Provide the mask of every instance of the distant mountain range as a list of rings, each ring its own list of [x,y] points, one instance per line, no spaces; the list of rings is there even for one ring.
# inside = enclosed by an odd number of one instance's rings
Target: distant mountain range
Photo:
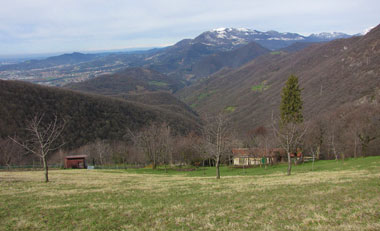
[[[17,70],[38,69],[42,69],[47,68],[64,65],[71,65],[80,63],[84,62],[88,62],[97,58],[104,56],[104,54],[84,54],[77,52],[75,52],[71,54],[65,54],[57,56],[54,56],[43,59],[28,60],[18,64],[16,64],[0,66],[0,71],[5,70]]]
[[[152,69],[167,75],[182,79],[194,79],[211,74],[225,67],[234,68],[238,67],[266,52],[283,49],[297,43],[304,43],[308,44],[318,42],[326,42],[334,39],[351,37],[350,35],[339,33],[329,33],[313,34],[309,36],[304,36],[294,33],[282,33],[274,31],[262,32],[255,30],[240,28],[222,28],[205,32],[193,39],[185,39],[169,47],[138,52],[89,54],[74,53],[57,56],[39,60],[30,60],[17,64],[0,66],[0,78],[5,79],[27,79],[34,82],[55,85],[62,85],[68,82],[75,81],[82,81],[86,79],[106,73],[112,73],[128,67],[142,67]],[[247,48],[250,52],[244,55],[238,54]],[[215,67],[205,68],[211,62]],[[226,61],[219,57],[229,57]],[[228,60],[234,60],[232,65]],[[239,49],[241,51],[233,51]],[[225,52],[233,52],[229,54]]]
[[[270,31],[264,32],[243,28],[221,28],[208,31],[203,33],[191,41],[194,43],[203,43],[212,46],[219,45],[217,46],[224,45],[228,49],[232,49],[237,46],[251,42],[255,42],[266,48],[271,50],[275,50],[283,48],[288,46],[296,42],[323,42],[330,41],[336,39],[347,38],[352,36],[347,34],[337,32],[331,33],[324,32],[326,33],[313,34],[309,36],[305,36],[295,33],[283,33],[275,31]]]

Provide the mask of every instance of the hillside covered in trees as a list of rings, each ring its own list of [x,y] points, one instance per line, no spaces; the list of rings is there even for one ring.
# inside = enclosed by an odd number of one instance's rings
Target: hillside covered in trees
[[[184,82],[177,78],[167,76],[151,69],[141,68],[128,68],[112,74],[100,76],[83,82],[69,84],[64,87],[85,92],[89,92],[106,95],[116,96],[120,94],[136,94],[154,91],[160,91],[175,92],[185,86]]]
[[[169,108],[148,105],[140,103],[128,101],[120,98],[115,98],[89,94],[80,93],[69,90],[41,86],[24,82],[10,81],[0,81],[0,135],[3,139],[9,136],[17,136],[25,138],[25,129],[28,122],[36,115],[43,115],[46,121],[51,120],[55,114],[60,118],[65,120],[67,124],[62,137],[66,143],[65,148],[71,148],[80,146],[97,139],[120,140],[126,134],[128,129],[134,131],[154,122],[160,123],[165,122],[170,125],[175,132],[181,134],[185,134],[191,131],[197,131],[199,127],[197,115],[189,113],[175,112]]]

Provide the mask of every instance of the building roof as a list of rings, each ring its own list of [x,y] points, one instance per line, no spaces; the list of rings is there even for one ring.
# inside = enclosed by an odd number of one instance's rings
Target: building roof
[[[236,157],[273,157],[279,155],[284,155],[286,154],[284,149],[278,148],[267,148],[269,149],[261,148],[234,148],[236,149],[232,149],[233,156]]]
[[[66,159],[78,159],[85,158],[88,156],[86,155],[72,155],[70,156],[65,156]]]

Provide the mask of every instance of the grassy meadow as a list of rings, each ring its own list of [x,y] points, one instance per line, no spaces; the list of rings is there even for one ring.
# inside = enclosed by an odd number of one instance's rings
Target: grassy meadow
[[[184,171],[170,170],[166,173],[164,169],[98,170],[50,170],[50,183],[44,183],[42,171],[0,171],[0,230],[346,230],[380,230],[380,157],[369,157],[342,161],[317,161],[312,172],[310,163],[294,166],[292,176],[285,176],[286,164],[265,168],[238,169],[226,167],[221,168],[222,179],[218,180],[214,178],[215,168],[199,169],[195,171]]]

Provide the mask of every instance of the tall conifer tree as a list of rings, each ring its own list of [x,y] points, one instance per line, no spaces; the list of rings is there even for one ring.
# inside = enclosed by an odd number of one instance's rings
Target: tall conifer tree
[[[291,159],[292,154],[296,152],[297,148],[306,132],[307,128],[302,125],[303,120],[303,116],[302,112],[303,104],[301,98],[301,90],[298,83],[298,78],[292,74],[287,81],[282,91],[282,99],[280,107],[281,115],[281,119],[279,129],[273,126],[275,133],[279,140],[280,144],[284,149],[287,153],[288,161],[288,169],[287,174],[290,175],[291,173],[292,162]]]
[[[301,99],[301,90],[298,83],[298,79],[295,75],[291,75],[287,81],[282,91],[282,99],[280,108],[281,114],[281,121],[283,125],[290,123],[299,123],[303,122],[303,116],[302,111],[303,107],[303,103]]]

